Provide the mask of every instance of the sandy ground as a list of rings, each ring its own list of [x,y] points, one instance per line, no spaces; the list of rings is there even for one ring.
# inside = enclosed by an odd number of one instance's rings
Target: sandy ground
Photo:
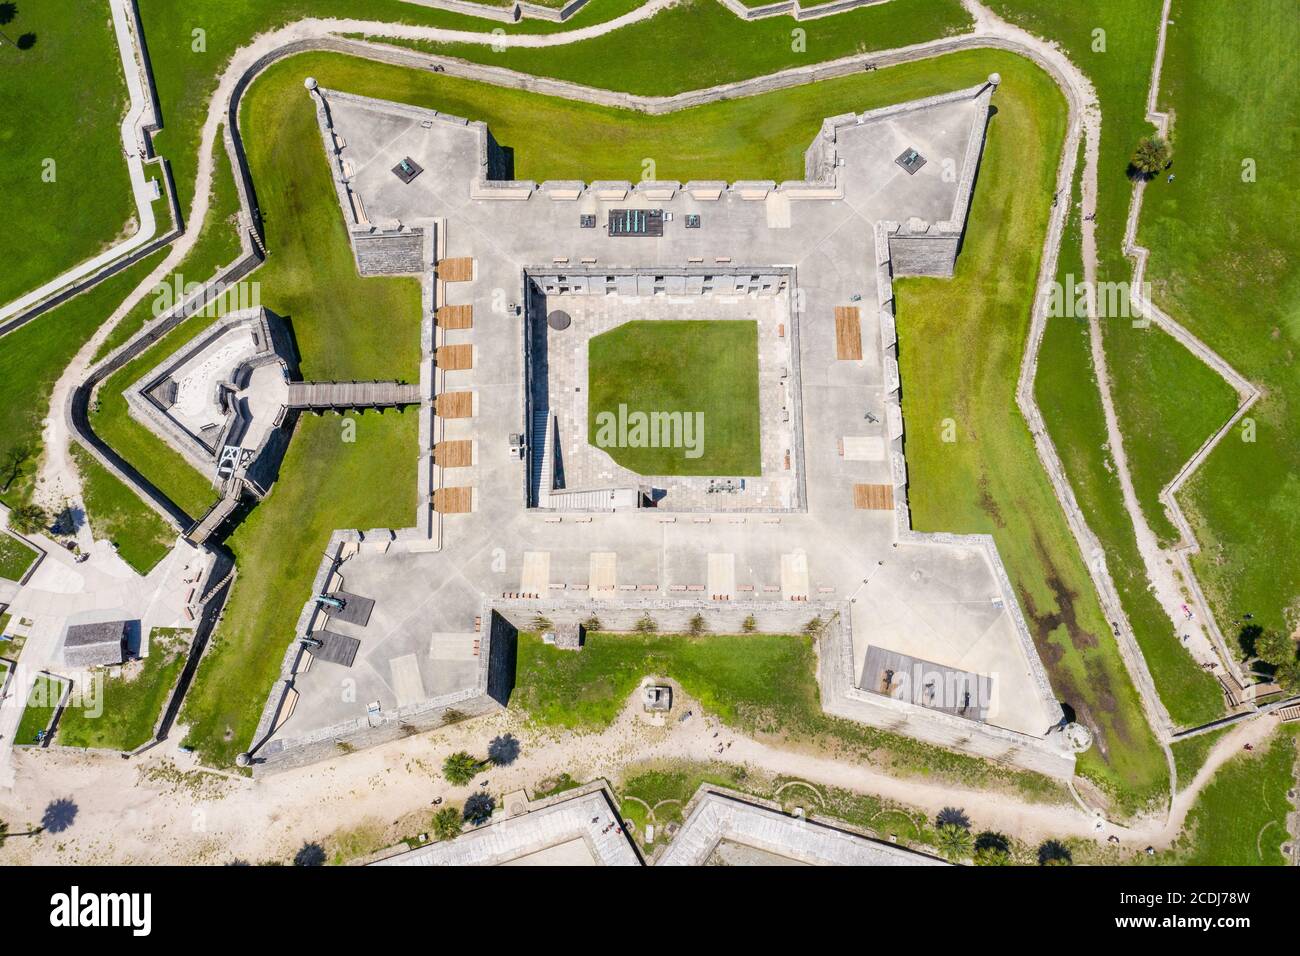
[[[1076,837],[1104,841],[1114,833],[1126,847],[1165,846],[1176,836],[1194,799],[1220,765],[1249,742],[1259,748],[1278,723],[1272,716],[1242,722],[1217,743],[1203,769],[1177,797],[1169,819],[1151,817],[1124,828],[1105,823],[1072,803],[1033,804],[1008,793],[979,791],[923,779],[898,779],[863,763],[748,737],[705,717],[698,704],[681,696],[669,722],[659,727],[643,719],[635,693],[616,722],[595,735],[531,731],[517,713],[502,712],[304,768],[257,779],[198,769],[191,758],[165,746],[128,762],[115,755],[25,751],[14,755],[19,784],[11,794],[0,794],[0,816],[15,834],[38,822],[51,802],[67,800],[76,806],[71,825],[61,832],[10,840],[0,852],[0,863],[120,864],[135,863],[219,864],[238,859],[253,862],[287,861],[303,843],[320,841],[331,850],[340,837],[356,832],[357,852],[370,852],[427,827],[435,796],[457,805],[487,779],[487,791],[499,797],[566,772],[579,781],[603,777],[616,782],[623,767],[648,762],[723,762],[886,798],[933,815],[946,806],[963,806],[978,828],[998,829],[1033,844],[1052,837]],[[438,771],[447,754],[463,749],[481,755],[492,736],[513,732],[522,742],[521,757],[508,768],[491,768],[466,787],[450,787]],[[683,723],[675,718],[687,708],[696,715]]]

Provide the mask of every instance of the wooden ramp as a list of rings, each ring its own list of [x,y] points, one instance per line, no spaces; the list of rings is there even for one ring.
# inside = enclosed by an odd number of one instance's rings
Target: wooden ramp
[[[435,363],[437,367],[445,371],[469,370],[473,368],[473,346],[469,344],[458,344],[437,348],[435,354]]]
[[[436,267],[437,278],[447,282],[472,281],[474,272],[474,261],[472,257],[459,257],[439,260]]]
[[[433,503],[435,511],[442,514],[469,513],[472,509],[472,486],[437,489],[433,494]]]
[[[434,450],[434,460],[437,465],[444,468],[461,467],[467,467],[472,465],[473,444],[471,440],[450,440],[436,443]]]
[[[835,319],[837,360],[861,360],[863,357],[860,322],[860,309],[856,307],[835,307],[834,312]]]
[[[404,384],[393,381],[371,382],[293,382],[288,385],[287,407],[299,409],[337,409],[348,408],[393,407],[420,403],[420,393],[418,384]]]
[[[853,493],[855,509],[864,510],[892,510],[894,506],[893,489],[891,485],[883,484],[855,484]]]
[[[436,396],[434,401],[435,413],[438,417],[449,419],[462,418],[468,418],[473,416],[473,391],[454,391],[442,393]]]
[[[240,502],[243,482],[236,480],[231,482],[226,494],[214,503],[199,521],[186,532],[185,538],[196,546],[202,546],[208,539],[234,511]]]
[[[473,325],[473,305],[446,305],[438,309],[436,313],[436,323],[438,327],[448,330],[458,330],[471,329]]]

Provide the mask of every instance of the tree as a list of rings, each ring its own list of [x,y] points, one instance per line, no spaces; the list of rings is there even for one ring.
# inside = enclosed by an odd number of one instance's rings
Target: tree
[[[1300,663],[1297,659],[1300,648],[1295,640],[1280,631],[1274,630],[1258,631],[1254,639],[1253,650],[1260,660],[1272,668],[1275,681],[1286,691],[1295,692],[1300,689]]]
[[[697,613],[690,618],[689,627],[689,632],[691,636],[698,637],[704,634],[708,631],[708,626],[702,614]]]
[[[6,821],[0,819],[0,848],[3,848],[8,837],[8,825]]]
[[[816,637],[820,635],[824,628],[824,623],[820,616],[816,616],[808,621],[803,627],[803,633],[808,636],[812,637]]]
[[[1129,167],[1138,174],[1145,178],[1150,178],[1162,170],[1169,164],[1172,154],[1171,148],[1167,141],[1157,136],[1149,136],[1140,140],[1132,156]]]
[[[1008,866],[1012,865],[1009,841],[1003,834],[991,831],[984,831],[975,838],[975,848],[974,861],[977,866]]]
[[[648,634],[657,632],[659,626],[647,613],[634,623],[634,629],[637,633]]]
[[[583,623],[583,627],[589,632],[599,632],[603,630],[603,626],[602,622],[597,616],[593,614],[586,619]]]
[[[937,828],[938,846],[941,854],[951,862],[957,862],[970,856],[974,845],[974,839],[969,829],[955,823],[944,823]]]
[[[451,784],[459,786],[468,783],[480,769],[481,762],[465,751],[459,751],[448,756],[444,761],[442,770],[444,776]]]
[[[10,526],[21,534],[30,534],[43,532],[49,526],[50,520],[46,512],[36,504],[25,504],[14,509],[10,512],[9,521]]]
[[[462,832],[462,813],[457,808],[448,806],[438,811],[433,820],[434,833],[439,840],[447,840],[455,838]]]
[[[744,620],[742,624],[742,631],[745,633],[752,633],[756,631],[757,627],[757,623],[754,615],[750,614]]]

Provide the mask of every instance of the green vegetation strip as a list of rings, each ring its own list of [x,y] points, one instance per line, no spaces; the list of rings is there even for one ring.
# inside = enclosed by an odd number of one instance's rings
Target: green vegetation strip
[[[61,745],[131,751],[151,740],[163,709],[184,665],[187,642],[178,629],[154,628],[149,637],[148,655],[144,660],[126,665],[119,676],[105,677],[95,693],[86,695],[80,706],[68,709],[60,722],[57,741]]]
[[[73,458],[81,478],[83,500],[95,539],[111,541],[121,557],[139,573],[145,575],[167,554],[177,537],[177,531],[95,458],[81,447],[74,445],[72,449]]]
[[[22,717],[14,734],[13,743],[19,746],[36,745],[40,743],[39,734],[50,729],[67,684],[64,680],[45,674],[39,674],[31,688]]]
[[[609,454],[619,464],[642,475],[758,475],[761,471],[759,410],[757,322],[749,321],[692,321],[660,320],[628,322],[588,341],[589,442]]]
[[[1029,799],[1051,801],[1063,799],[1059,785],[1039,775],[1018,771],[824,714],[816,680],[816,656],[811,637],[763,634],[690,636],[684,635],[590,633],[581,653],[562,651],[543,643],[537,634],[522,633],[519,638],[516,685],[510,703],[540,725],[580,731],[599,731],[612,723],[644,676],[670,677],[709,712],[744,732],[798,742],[814,742],[849,759],[859,759],[910,776],[933,776],[970,785],[1013,789]]]

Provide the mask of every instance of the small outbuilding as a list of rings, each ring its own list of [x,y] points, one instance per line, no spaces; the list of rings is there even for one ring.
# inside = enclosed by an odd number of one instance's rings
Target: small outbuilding
[[[129,621],[115,621],[69,626],[64,643],[64,661],[68,667],[89,667],[117,665],[123,663],[126,651]]]

